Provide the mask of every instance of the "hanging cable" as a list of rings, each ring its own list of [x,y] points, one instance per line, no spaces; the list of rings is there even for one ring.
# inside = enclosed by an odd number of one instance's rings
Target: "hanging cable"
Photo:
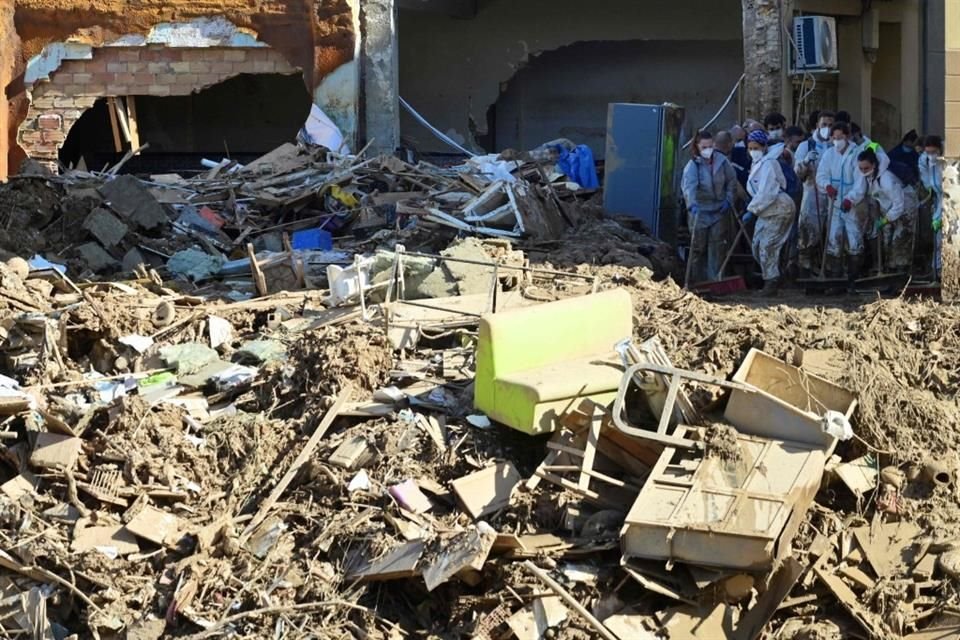
[[[746,77],[746,73],[743,73],[733,88],[726,100],[716,114],[703,126],[697,129],[698,132],[704,131],[709,127],[720,117],[732,100]],[[692,143],[694,139],[690,139],[681,147],[686,150]]]
[[[471,157],[475,157],[478,155],[470,151],[460,145],[445,134],[437,129],[431,124],[421,115],[406,101],[401,97],[399,97],[400,105],[421,124],[429,130],[436,137],[453,148]]]

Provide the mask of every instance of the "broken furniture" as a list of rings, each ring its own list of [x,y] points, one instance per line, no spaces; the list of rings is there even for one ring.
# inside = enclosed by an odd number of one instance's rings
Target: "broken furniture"
[[[632,332],[632,300],[627,290],[618,289],[611,291],[495,314],[484,315],[480,322],[474,404],[491,418],[515,429],[531,434],[550,432],[556,429],[558,417],[587,397],[604,406],[614,400],[622,375],[613,346]]]
[[[827,381],[811,375],[755,349],[750,352],[731,383],[715,381],[733,387],[725,415],[736,430],[724,425],[702,428],[680,425],[670,437],[677,442],[665,449],[627,517],[622,534],[623,558],[644,558],[748,570],[767,570],[785,553],[820,485],[825,466],[837,440],[822,431],[820,416],[828,410],[850,415],[856,403],[852,394]],[[691,440],[697,440],[698,448],[683,448]],[[628,370],[626,378],[643,364]],[[678,388],[675,375],[670,388]],[[665,410],[672,413],[672,400]]]

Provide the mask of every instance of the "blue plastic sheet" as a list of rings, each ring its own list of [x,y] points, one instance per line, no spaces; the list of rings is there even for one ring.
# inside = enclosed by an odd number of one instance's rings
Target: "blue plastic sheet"
[[[592,150],[587,145],[579,145],[572,151],[558,145],[557,148],[560,154],[557,164],[559,168],[567,177],[576,182],[584,189],[595,189],[600,186]]]

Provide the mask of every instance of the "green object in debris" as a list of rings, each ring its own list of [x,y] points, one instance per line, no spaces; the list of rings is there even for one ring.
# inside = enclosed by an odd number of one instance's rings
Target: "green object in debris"
[[[167,386],[175,384],[177,379],[175,374],[171,372],[161,372],[149,376],[138,381],[138,387],[142,389],[160,385]]]
[[[285,360],[287,356],[287,348],[282,342],[275,340],[255,340],[244,343],[237,351],[234,358],[236,362],[258,364]]]
[[[178,375],[182,376],[197,372],[212,361],[216,360],[220,357],[216,351],[200,343],[186,343],[165,347],[160,350],[160,355],[169,366],[176,367]]]

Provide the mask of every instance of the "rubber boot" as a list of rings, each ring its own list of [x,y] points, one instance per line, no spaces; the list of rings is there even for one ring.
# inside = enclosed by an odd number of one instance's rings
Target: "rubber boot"
[[[779,291],[779,285],[780,283],[778,278],[767,280],[764,281],[764,285],[759,295],[768,298],[777,296]]]
[[[863,264],[863,255],[849,255],[847,261],[847,269],[848,291],[852,293],[856,291],[856,282],[861,276],[861,272]]]

